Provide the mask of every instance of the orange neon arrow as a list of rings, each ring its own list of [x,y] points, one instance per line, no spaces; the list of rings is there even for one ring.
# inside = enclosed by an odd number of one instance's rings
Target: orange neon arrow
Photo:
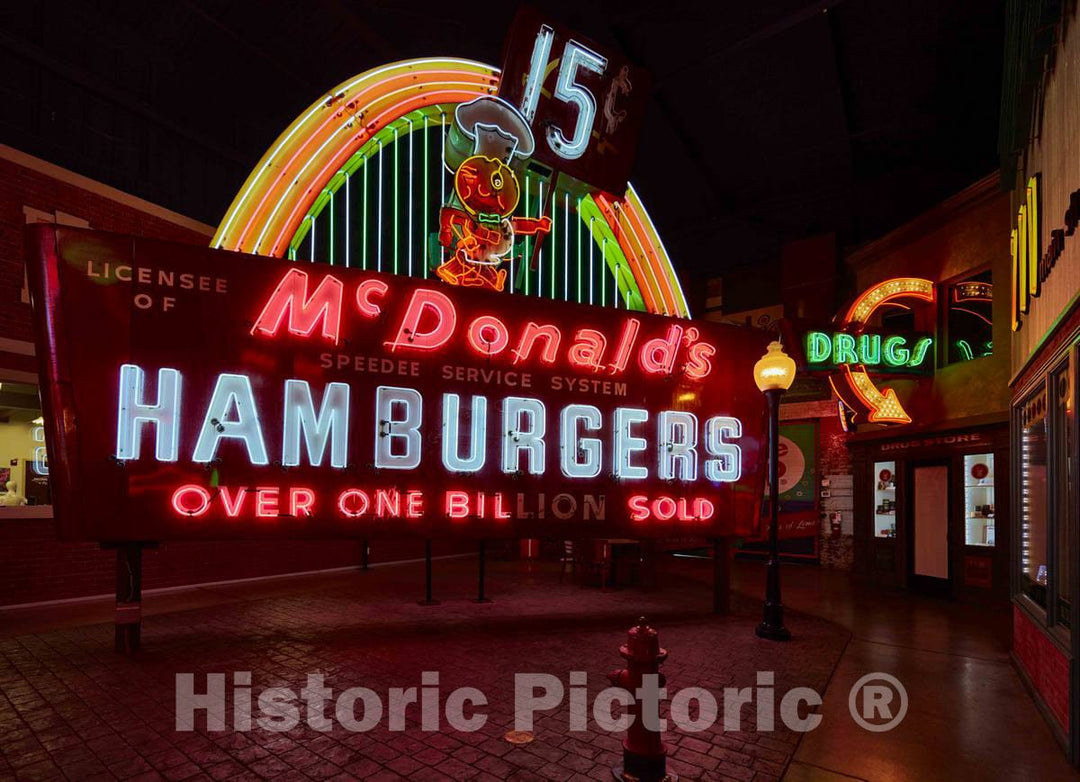
[[[932,281],[920,278],[896,278],[881,282],[867,290],[852,303],[842,321],[844,325],[865,324],[878,307],[897,299],[914,298],[933,303],[935,296],[935,287]],[[894,390],[890,388],[878,389],[869,376],[864,365],[860,364],[855,369],[845,364],[843,377],[848,387],[869,412],[868,422],[900,424],[910,423],[912,419],[901,404]]]
[[[868,421],[872,423],[883,423],[906,424],[912,420],[901,404],[894,390],[890,388],[879,390],[869,377],[865,369],[861,366],[853,370],[848,365],[845,369],[847,381],[856,394],[869,411]]]

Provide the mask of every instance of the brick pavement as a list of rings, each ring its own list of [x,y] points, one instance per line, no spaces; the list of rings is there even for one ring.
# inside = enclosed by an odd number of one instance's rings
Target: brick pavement
[[[128,658],[112,652],[112,625],[99,624],[0,638],[0,777],[92,779],[187,779],[282,778],[607,780],[621,753],[620,736],[602,732],[590,721],[589,732],[570,733],[566,704],[537,718],[533,743],[515,746],[502,738],[513,726],[513,673],[550,672],[567,684],[570,671],[588,671],[590,699],[608,683],[605,674],[621,664],[617,650],[634,618],[643,612],[658,628],[671,657],[665,667],[670,692],[694,684],[719,694],[725,686],[751,687],[758,670],[775,670],[777,693],[797,685],[823,690],[850,634],[836,625],[804,615],[788,617],[795,641],[781,646],[753,637],[759,604],[736,596],[736,614],[722,619],[709,615],[711,595],[699,584],[669,576],[662,591],[646,593],[635,589],[606,592],[559,584],[550,569],[524,573],[517,564],[497,565],[490,579],[494,605],[469,603],[474,563],[437,563],[439,607],[421,607],[412,602],[421,578],[418,566],[403,566],[325,579],[296,580],[270,589],[235,590],[221,605],[152,616],[143,621],[144,651]],[[372,731],[353,733],[338,725],[322,733],[303,724],[287,732],[251,731],[209,731],[200,713],[194,733],[174,730],[175,674],[191,672],[201,692],[205,673],[250,671],[255,693],[274,685],[300,690],[308,673],[324,673],[329,688],[370,687],[385,700],[390,687],[419,687],[424,670],[439,670],[442,697],[458,686],[476,686],[487,695],[487,724],[478,732],[423,732],[413,706],[404,732],[390,732],[385,716]],[[778,780],[793,755],[799,736],[782,728],[772,733],[756,733],[748,709],[739,732],[723,733],[719,726],[697,734],[669,731],[670,769],[687,779]]]

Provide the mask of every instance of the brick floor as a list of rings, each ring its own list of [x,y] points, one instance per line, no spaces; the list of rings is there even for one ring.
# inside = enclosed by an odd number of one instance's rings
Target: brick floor
[[[606,780],[621,756],[621,736],[604,733],[591,721],[587,732],[570,732],[566,704],[537,718],[534,743],[511,746],[502,736],[513,727],[514,673],[549,672],[568,684],[570,670],[588,672],[590,699],[608,683],[605,674],[622,664],[617,649],[637,614],[645,614],[658,628],[671,657],[665,667],[670,693],[693,684],[719,694],[724,687],[752,687],[758,670],[774,670],[776,692],[803,685],[822,691],[850,635],[835,624],[803,615],[788,616],[795,641],[779,645],[754,638],[758,606],[737,600],[735,615],[719,619],[708,614],[711,597],[701,585],[671,577],[657,593],[631,589],[609,592],[560,585],[550,570],[522,571],[518,565],[496,565],[490,581],[495,604],[469,603],[473,562],[438,563],[440,606],[422,607],[412,602],[421,575],[414,565],[324,579],[300,580],[246,595],[234,589],[230,601],[215,606],[150,616],[143,623],[143,651],[129,658],[112,652],[112,625],[98,624],[3,637],[0,647],[0,776],[30,779],[256,779],[497,779]],[[351,733],[337,723],[324,733],[303,724],[286,732],[232,730],[229,710],[225,732],[208,731],[201,713],[194,732],[175,731],[175,674],[192,673],[201,692],[207,673],[223,672],[230,692],[233,671],[250,671],[255,696],[266,687],[303,688],[308,673],[322,673],[335,694],[348,687],[370,687],[386,702],[391,687],[419,687],[424,670],[439,672],[442,697],[460,685],[480,688],[488,698],[486,726],[474,733],[421,731],[417,707],[409,707],[406,731],[390,732],[386,715],[372,731]],[[722,732],[720,724],[696,734],[669,731],[669,769],[688,779],[759,781],[780,778],[800,738],[782,727],[771,733],[756,733],[748,709],[739,732]]]

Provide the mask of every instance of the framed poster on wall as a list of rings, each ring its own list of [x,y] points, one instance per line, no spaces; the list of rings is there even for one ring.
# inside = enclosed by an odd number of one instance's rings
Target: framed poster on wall
[[[816,421],[780,422],[779,457],[779,523],[780,553],[786,558],[815,561],[818,557],[819,512],[817,455],[818,425]],[[743,549],[746,554],[758,557],[766,555],[768,550],[768,499],[763,502],[762,540],[747,541]]]

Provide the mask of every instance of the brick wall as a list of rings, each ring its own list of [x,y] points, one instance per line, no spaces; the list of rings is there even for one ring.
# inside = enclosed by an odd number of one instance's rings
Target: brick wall
[[[817,459],[817,471],[819,479],[829,476],[851,476],[852,472],[850,455],[847,445],[847,435],[843,430],[838,416],[835,397],[826,400],[786,403],[781,406],[780,416],[782,421],[814,421],[818,424]],[[833,569],[852,570],[854,555],[852,519],[850,510],[844,510],[845,520],[839,535],[833,535],[830,519],[824,514],[819,529],[819,553],[821,566]],[[851,489],[845,487],[831,486],[834,496]],[[826,512],[825,504],[842,505],[846,503],[829,503],[819,498],[819,507]]]
[[[24,234],[27,221],[24,207],[50,214],[60,212],[77,219],[86,221],[95,229],[150,237],[191,244],[209,244],[209,234],[196,230],[194,222],[188,226],[136,208],[105,195],[106,190],[103,185],[100,192],[95,192],[0,156],[0,334],[9,339],[32,341],[29,305],[21,301],[24,278]]]
[[[1035,626],[1018,607],[1013,606],[1013,649],[1017,658],[1038,693],[1066,735],[1069,730],[1069,662],[1065,655],[1046,637],[1043,631]]]
[[[853,475],[849,449],[847,447],[847,434],[843,431],[839,418],[834,409],[832,414],[819,419],[818,437],[819,459],[819,474],[823,476],[828,475]],[[853,511],[842,511],[847,515],[839,535],[834,535],[828,518],[823,522],[821,531],[820,552],[821,564],[825,567],[843,570],[852,570],[854,561]],[[840,490],[834,487],[834,494]]]
[[[0,146],[0,337],[12,340],[32,341],[29,305],[23,302],[25,209],[88,223],[94,229],[201,245],[209,244],[210,228],[7,148]],[[0,606],[113,592],[116,555],[93,544],[58,543],[52,519],[0,519]],[[353,541],[171,543],[144,554],[144,585],[145,589],[357,565],[360,560],[360,543]],[[372,562],[423,557],[423,543],[414,540],[373,543]],[[35,358],[0,351],[0,371],[36,372]],[[436,546],[436,555],[469,550],[469,544]]]

